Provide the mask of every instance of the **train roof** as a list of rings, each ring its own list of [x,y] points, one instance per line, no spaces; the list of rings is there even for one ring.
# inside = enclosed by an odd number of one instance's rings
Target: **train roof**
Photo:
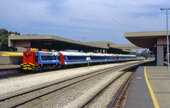
[[[65,51],[61,51],[59,52],[66,56],[88,56],[88,54],[86,53],[81,52],[77,52]]]
[[[66,50],[63,51],[70,52],[80,52],[77,50],[66,49]]]
[[[117,56],[114,54],[110,54],[106,53],[103,55],[108,56]]]
[[[132,55],[118,54],[112,54],[104,53],[106,54],[98,53],[89,52],[87,53],[74,51],[68,50],[70,51],[66,51],[52,52],[41,51],[37,51],[35,52],[39,52],[40,55],[53,56],[59,56],[59,53],[61,53],[65,56],[123,56],[121,57],[126,56],[136,57],[136,55]]]
[[[53,56],[59,56],[59,53],[57,52],[53,52],[41,51],[37,51],[35,52],[39,52],[40,55]]]
[[[86,53],[90,56],[106,56],[104,54],[100,53],[93,53],[89,52],[91,53]]]

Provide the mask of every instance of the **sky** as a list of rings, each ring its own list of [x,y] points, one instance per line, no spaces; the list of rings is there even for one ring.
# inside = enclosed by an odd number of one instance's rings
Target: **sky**
[[[127,44],[131,43],[124,37],[124,32],[131,32],[154,31],[161,31],[166,29],[165,11],[161,11],[160,8],[170,8],[170,0],[0,0],[0,28],[4,28],[10,31],[16,31],[21,33],[22,35],[27,34],[52,35],[60,36],[66,38],[79,41],[107,41],[118,44]]]

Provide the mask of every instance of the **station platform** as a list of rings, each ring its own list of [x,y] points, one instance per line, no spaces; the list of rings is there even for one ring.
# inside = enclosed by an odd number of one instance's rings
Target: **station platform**
[[[127,98],[125,105],[125,108],[162,108],[166,108],[170,107],[170,69],[168,72],[167,67],[168,66],[157,66],[152,62],[150,62],[145,65],[147,66],[141,66],[137,69],[135,74],[132,80],[132,82],[130,86]]]
[[[20,68],[20,65],[0,65],[0,70],[11,69]]]
[[[9,77],[15,75],[13,74],[19,73],[19,71],[20,65],[0,65],[0,79],[3,78]]]

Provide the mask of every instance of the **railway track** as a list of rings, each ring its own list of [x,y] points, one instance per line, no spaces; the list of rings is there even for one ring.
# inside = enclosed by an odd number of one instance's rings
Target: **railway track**
[[[116,93],[116,94],[113,99],[110,105],[109,104],[109,108],[115,108],[116,107],[123,108],[123,107],[125,103],[125,99],[127,95],[128,94],[126,94],[129,87],[131,81],[133,77],[134,73],[132,73],[121,86],[117,92]]]
[[[14,95],[6,96],[0,99],[0,107],[11,107],[13,108],[25,105],[30,103],[41,98],[42,97],[46,96],[50,94],[61,90],[76,84],[92,78],[100,75],[107,74],[111,71],[118,71],[122,70],[122,65],[120,66],[113,67],[111,68],[105,69],[98,71],[94,71],[96,72],[86,74],[79,76],[68,79],[58,82],[52,82],[45,85],[41,85],[41,86],[34,89],[33,89],[19,93],[18,93]],[[128,65],[125,65],[123,69],[125,69],[132,66],[136,64],[137,63],[132,63]],[[121,76],[124,74],[120,75]],[[141,61],[140,63],[142,63]]]
[[[35,74],[36,74],[40,72],[33,72],[35,71],[29,72],[25,72],[21,71],[20,66],[17,66],[13,67],[15,66],[11,67],[9,66],[8,68],[7,66],[3,67],[1,65],[0,70],[0,79],[3,79],[13,77],[18,77],[26,75]],[[86,65],[78,65],[72,66],[73,65],[61,68],[56,69],[58,70],[62,70],[72,68],[76,67],[74,68],[81,67],[86,67]],[[47,69],[49,70],[45,70],[42,72],[53,71],[54,71],[54,69]],[[93,65],[95,65],[94,63]]]
[[[5,66],[5,68],[1,66],[0,69],[0,79],[10,78],[11,77],[15,77],[27,75],[39,73],[40,72],[36,72],[32,71],[34,72],[30,72],[28,73],[29,72],[24,72],[20,70],[20,66],[14,66],[12,67],[8,66],[10,67]],[[72,66],[73,65],[61,68],[56,69],[59,70],[67,69],[75,67],[75,68],[78,67],[86,67],[86,65],[78,65]],[[47,69],[49,70],[45,70],[42,72],[50,71],[54,71],[54,69]],[[94,65],[96,64],[91,64]]]
[[[134,72],[132,72],[134,69],[135,71],[138,66],[137,65],[133,66],[127,69],[125,69],[131,73],[126,72],[122,72],[122,74],[121,74],[114,79],[103,88],[100,90],[86,102],[81,106],[81,108],[85,108],[96,107],[100,108],[104,107],[113,108],[123,108],[124,100],[121,98],[124,98],[125,92],[127,92],[127,90],[130,84],[131,79],[133,78]],[[114,84],[118,82],[118,80],[119,80],[124,83],[119,84],[121,85],[119,86],[116,87],[118,88],[115,88]],[[113,89],[118,89],[115,91],[117,92],[113,92],[110,96],[111,97],[109,97],[107,93],[109,92],[107,91],[113,91]],[[111,99],[109,101],[105,102],[104,103],[104,99],[106,99],[106,97]],[[125,80],[122,80],[123,79]],[[114,88],[113,87],[114,85]]]

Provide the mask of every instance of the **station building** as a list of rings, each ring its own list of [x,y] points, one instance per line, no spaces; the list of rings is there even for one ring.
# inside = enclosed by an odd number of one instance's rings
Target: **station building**
[[[139,49],[141,48],[131,44],[116,44],[109,42],[104,41],[94,42],[82,42],[69,39],[64,38],[62,37],[51,35],[13,35],[13,34],[9,36],[8,43],[9,47],[16,47],[31,48],[46,49],[53,50],[51,49],[58,50],[64,50],[68,49],[77,50],[85,52],[93,52],[108,53],[112,53],[123,54],[134,53],[128,49]]]
[[[166,31],[150,31],[146,32],[128,32],[124,33],[125,38],[126,38],[135,45],[139,47],[151,49],[149,50],[152,51],[155,53],[156,59],[156,64],[159,66],[163,66],[164,64],[164,62],[166,58],[166,51],[167,53],[166,46]],[[170,34],[170,30],[169,33],[167,34]]]

